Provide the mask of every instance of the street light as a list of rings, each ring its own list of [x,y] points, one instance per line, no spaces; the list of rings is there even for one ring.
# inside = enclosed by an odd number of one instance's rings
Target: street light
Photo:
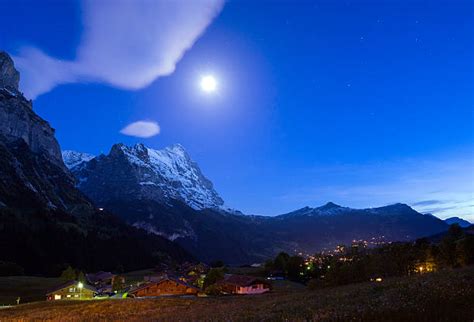
[[[84,286],[85,285],[81,282],[79,282],[78,285],[77,285],[80,291],[80,299],[82,299],[82,290]]]

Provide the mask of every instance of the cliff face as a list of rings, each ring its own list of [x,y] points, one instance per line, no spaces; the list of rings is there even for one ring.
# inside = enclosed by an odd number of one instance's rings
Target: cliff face
[[[0,52],[0,193],[0,201],[4,206],[16,208],[42,209],[53,209],[66,211],[72,214],[81,213],[87,209],[89,213],[93,211],[93,207],[86,197],[76,189],[74,179],[63,163],[59,145],[54,136],[54,131],[49,124],[35,113],[32,108],[32,103],[25,98],[18,88],[19,74],[14,67],[12,59],[5,52]]]
[[[150,235],[127,225],[112,214],[96,208],[75,186],[75,180],[63,162],[59,145],[54,136],[54,131],[49,124],[33,111],[31,102],[26,100],[18,88],[19,76],[10,57],[6,53],[0,52],[0,262],[12,262],[24,268],[26,274],[51,274],[57,276],[67,264],[87,271],[110,270],[122,267],[126,270],[134,270],[152,267],[161,261],[177,261],[193,259],[182,248],[159,236]]]
[[[4,52],[0,52],[0,88],[8,88],[11,90],[18,90],[19,80],[19,72],[15,68],[12,60],[9,55]]]
[[[14,141],[21,139],[26,143],[33,152],[44,155],[61,168],[65,168],[62,158],[60,148],[58,143],[54,136],[54,129],[44,120],[33,111],[31,101],[28,101],[19,90],[18,86],[19,82],[19,74],[14,67],[12,59],[4,52],[0,52],[0,135],[4,136],[7,141]]]

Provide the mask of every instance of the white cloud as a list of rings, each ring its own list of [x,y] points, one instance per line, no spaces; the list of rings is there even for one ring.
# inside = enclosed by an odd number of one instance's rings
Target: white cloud
[[[147,86],[158,77],[171,74],[184,54],[194,43],[223,7],[224,0],[199,0],[191,1],[177,0],[173,1],[165,0],[83,0],[83,24],[84,28],[81,42],[77,50],[76,60],[70,61],[63,61],[49,56],[36,48],[24,48],[14,60],[21,73],[21,88],[29,98],[34,98],[61,84],[85,81],[100,82],[127,89],[138,89]]]
[[[125,135],[138,137],[143,138],[148,138],[159,134],[160,132],[160,128],[158,124],[158,123],[151,121],[138,121],[132,123],[128,125],[119,132]]]

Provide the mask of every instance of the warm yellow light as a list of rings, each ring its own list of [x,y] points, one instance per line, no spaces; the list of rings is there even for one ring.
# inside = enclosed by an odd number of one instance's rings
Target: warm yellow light
[[[382,282],[382,278],[380,277],[379,277],[374,280],[377,282]]]
[[[84,284],[81,282],[78,283],[78,288],[81,289],[83,288]]]

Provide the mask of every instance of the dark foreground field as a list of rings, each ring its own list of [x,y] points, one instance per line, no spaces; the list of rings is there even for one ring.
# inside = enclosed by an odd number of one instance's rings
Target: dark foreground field
[[[311,291],[297,287],[288,282],[279,282],[272,293],[256,296],[208,298],[178,298],[140,299],[48,303],[38,302],[0,310],[0,320],[109,320],[180,320],[184,321],[197,320],[273,320],[277,321],[284,320],[293,321],[297,320],[380,321],[474,321],[474,267],[452,271],[440,272],[429,275],[390,279],[379,283],[365,283]]]

